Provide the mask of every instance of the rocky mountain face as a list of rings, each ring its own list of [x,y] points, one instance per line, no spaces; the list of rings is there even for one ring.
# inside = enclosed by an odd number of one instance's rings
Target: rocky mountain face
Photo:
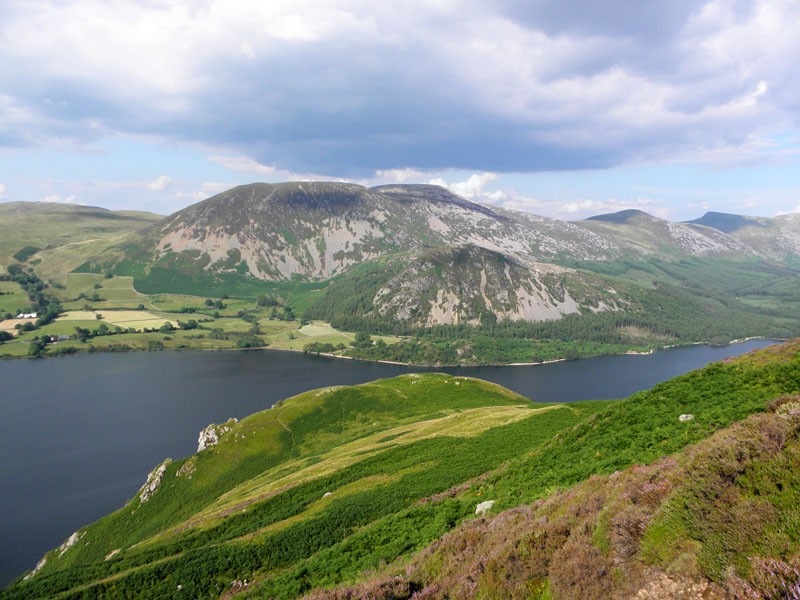
[[[781,261],[791,266],[800,259],[800,217],[793,215],[771,219],[712,214],[690,223],[674,223],[637,211],[624,211],[571,223],[471,202],[435,185],[390,185],[371,188],[346,183],[296,182],[276,184],[258,183],[236,187],[180,211],[124,240],[84,266],[89,270],[108,269],[140,277],[158,268],[192,278],[237,277],[262,282],[323,281],[347,275],[363,263],[389,257],[395,266],[370,299],[379,315],[422,325],[477,322],[483,312],[491,312],[499,318],[541,320],[581,311],[622,310],[625,305],[600,268],[596,277],[568,268],[585,263],[621,264],[651,260],[680,261],[684,258]]]
[[[751,249],[760,255],[771,259],[793,263],[797,261],[800,254],[800,212],[771,218],[755,217],[710,212],[693,222],[716,228],[725,233],[732,239]]]
[[[305,182],[278,184],[256,184],[237,187],[172,215],[157,233],[156,258],[162,258],[171,253],[195,253],[203,268],[210,271],[237,269],[264,280],[279,281],[297,277],[326,279],[343,272],[355,264],[392,253],[446,245],[468,244],[520,257],[553,258],[563,253],[585,260],[610,258],[619,255],[620,247],[575,224],[497,209],[468,201],[436,186],[422,185],[385,186],[369,189],[352,184]]]
[[[694,223],[676,223],[661,219],[637,210],[626,210],[615,213],[592,217],[580,223],[584,227],[605,238],[613,241],[623,248],[633,253],[648,255],[673,252],[697,257],[714,256],[741,256],[762,254],[756,249],[716,228]]]
[[[478,323],[489,314],[501,319],[537,321],[557,319],[566,314],[588,311],[618,310],[626,303],[617,296],[617,292],[600,279],[574,270],[544,263],[524,263],[501,253],[471,245],[438,247],[410,261],[404,269],[384,284],[372,299],[380,316],[424,326],[439,324]]]

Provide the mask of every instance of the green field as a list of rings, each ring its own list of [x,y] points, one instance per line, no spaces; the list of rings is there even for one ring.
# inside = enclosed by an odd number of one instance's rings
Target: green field
[[[28,312],[30,305],[28,298],[18,283],[9,281],[0,281],[0,309],[0,313],[10,313],[15,316],[20,312]]]

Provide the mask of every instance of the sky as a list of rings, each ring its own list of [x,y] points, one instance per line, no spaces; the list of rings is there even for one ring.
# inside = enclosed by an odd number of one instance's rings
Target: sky
[[[673,221],[696,218],[709,210],[763,216],[800,212],[800,7],[798,0],[751,1],[529,0],[363,2],[354,0],[3,0],[0,4],[0,201],[53,201],[169,213],[237,185],[257,181],[320,180],[349,181],[369,186],[387,183],[436,183],[474,201],[570,220],[634,207]]]

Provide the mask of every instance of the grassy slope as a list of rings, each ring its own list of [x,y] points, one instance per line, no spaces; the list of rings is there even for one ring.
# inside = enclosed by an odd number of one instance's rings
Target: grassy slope
[[[284,402],[282,406],[248,417],[223,436],[220,445],[186,460],[169,464],[163,489],[144,505],[136,497],[130,505],[90,527],[81,545],[58,561],[52,556],[47,570],[100,560],[116,547],[127,547],[171,527],[173,533],[121,554],[119,560],[107,562],[111,572],[133,563],[241,536],[300,513],[308,505],[320,499],[326,489],[334,490],[359,480],[394,473],[399,460],[407,463],[405,468],[423,467],[428,477],[413,476],[422,490],[402,499],[398,509],[424,494],[461,480],[461,475],[441,476],[440,470],[453,470],[439,449],[444,444],[454,459],[461,445],[468,444],[477,449],[481,431],[499,423],[512,423],[535,413],[533,404],[503,388],[476,380],[438,375],[408,376],[367,385],[307,393]],[[487,462],[461,465],[456,471],[476,475],[496,463],[497,457],[490,454]],[[232,503],[249,507],[245,520],[237,511],[222,519]],[[324,514],[335,513],[350,506],[336,497]],[[575,421],[573,410],[559,409],[544,412],[562,413],[568,424]],[[309,479],[295,486],[298,470],[305,468]],[[448,433],[467,441],[449,443],[441,435]],[[175,475],[188,461],[192,474]],[[175,527],[188,521],[195,525],[176,533]],[[292,486],[281,494],[267,498],[277,488]],[[360,494],[386,493],[386,486]],[[92,580],[96,575],[92,570],[79,570]],[[496,413],[487,414],[486,407],[499,407]],[[44,572],[33,581],[47,582]],[[373,510],[386,511],[379,502]],[[308,527],[305,521],[293,527]],[[454,413],[471,411],[460,417]],[[339,448],[331,455],[331,445]],[[407,486],[403,479],[395,485]],[[366,505],[374,503],[366,496]]]
[[[719,427],[745,413],[770,407],[770,413],[752,414],[675,453],[609,473],[612,464],[595,469],[604,475],[595,475],[570,488],[542,497],[543,481],[535,476],[520,477],[521,471],[538,462],[535,456],[519,462],[485,485],[497,484],[491,493],[501,495],[510,488],[523,488],[538,501],[506,510],[486,519],[471,519],[405,564],[388,567],[378,576],[348,588],[314,592],[314,600],[370,597],[376,600],[415,598],[585,598],[701,598],[772,599],[796,597],[800,584],[800,523],[797,508],[800,498],[800,363],[797,342],[699,372],[701,378],[721,384],[720,395],[698,402],[706,393],[683,400],[697,411],[694,420],[682,423],[673,417],[687,405],[671,397],[672,382],[613,406],[592,423],[592,433],[579,426],[541,452],[560,445],[572,449],[575,462],[585,464],[597,447],[596,440],[613,441],[606,421],[640,409],[655,395],[673,426],[666,446],[672,449],[696,437],[691,427],[699,420]],[[678,379],[674,392],[689,391],[699,383],[698,376]],[[629,452],[642,444],[619,442],[602,445]],[[763,405],[779,390],[794,393]],[[575,478],[562,464],[562,482]],[[732,396],[730,383],[740,391]],[[665,423],[654,424],[664,433]]]
[[[230,588],[231,580],[259,580],[249,593],[257,596],[291,598],[317,587],[357,581],[365,570],[376,569],[425,547],[470,515],[479,500],[497,499],[497,508],[518,506],[599,474],[607,475],[635,464],[656,461],[765,408],[765,403],[778,395],[800,392],[800,342],[796,341],[704,368],[618,402],[593,402],[534,411],[532,406],[517,408],[520,398],[493,385],[444,376],[406,376],[359,387],[307,393],[245,420],[224,436],[220,446],[168,466],[163,486],[147,504],[138,507],[136,498],[124,509],[86,529],[86,537],[59,559],[54,558],[32,581],[7,589],[2,597],[120,597],[135,590],[138,597],[166,597],[180,584],[189,596],[216,595]],[[601,528],[595,540],[584,526],[573,541],[592,557],[612,550],[615,538]],[[418,572],[414,585],[426,585],[449,574],[447,563],[437,559]],[[690,531],[649,561],[663,565],[673,563]],[[119,547],[127,549],[105,563],[101,558]],[[546,564],[560,546],[554,544],[545,554]],[[687,424],[677,419],[683,412],[695,415]],[[117,572],[118,577],[92,584]],[[449,416],[455,406],[463,415]],[[493,577],[504,580],[495,566]],[[505,407],[487,411],[482,406]]]
[[[149,213],[128,211],[111,211],[99,208],[48,203],[0,203],[0,265],[8,265],[17,251],[26,246],[38,247],[42,251],[28,258],[29,263],[39,258],[43,261],[37,265],[37,270],[43,278],[59,277],[84,262],[86,258],[101,250],[110,241],[160,220],[161,216]]]
[[[560,433],[536,451],[518,455],[507,468],[470,487],[460,497],[460,502],[468,504],[487,499],[497,500],[497,509],[519,506],[555,493],[561,489],[600,474],[607,475],[638,463],[652,462],[700,440],[750,414],[764,411],[767,402],[782,394],[800,392],[800,339],[786,344],[751,353],[741,358],[712,364],[705,368],[660,384],[651,390],[636,394],[623,401],[593,404],[590,414],[579,423]],[[258,591],[257,597],[292,597],[295,591],[352,580],[361,572],[345,566],[329,569],[325,564],[342,551],[334,547],[327,555],[318,555],[298,565],[291,571],[267,581]],[[679,421],[678,415],[692,413],[695,418],[687,423]],[[472,555],[469,545],[462,543],[454,546]],[[513,560],[509,560],[508,576],[513,577]],[[579,502],[574,509],[579,512],[587,509]],[[495,570],[495,576],[501,580],[505,577]],[[584,597],[578,593],[561,597]],[[557,546],[548,548],[551,555]],[[437,569],[435,561],[429,569]],[[451,587],[442,591],[454,592]]]

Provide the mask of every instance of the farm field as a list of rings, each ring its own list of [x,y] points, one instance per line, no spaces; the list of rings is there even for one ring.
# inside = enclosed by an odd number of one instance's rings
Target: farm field
[[[0,281],[0,309],[0,313],[8,312],[15,315],[23,311],[27,311],[30,303],[27,296],[18,283],[10,281]]]
[[[69,311],[55,321],[64,322],[81,321],[90,323],[96,326],[98,322],[104,322],[124,329],[133,328],[140,331],[145,328],[151,329],[160,327],[168,322],[176,327],[178,321],[165,314],[146,311],[126,310],[106,310],[104,311]]]

